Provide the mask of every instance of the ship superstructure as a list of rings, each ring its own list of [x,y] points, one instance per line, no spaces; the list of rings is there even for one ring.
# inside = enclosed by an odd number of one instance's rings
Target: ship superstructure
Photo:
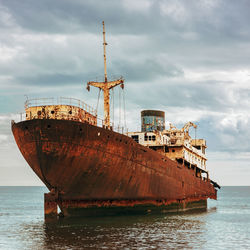
[[[165,129],[165,114],[163,111],[153,110],[145,110],[141,112],[141,124],[142,124],[140,132],[129,132],[128,135],[130,137],[138,143],[155,151],[190,168],[195,169],[196,175],[201,177],[208,178],[208,172],[206,167],[206,163],[207,159],[205,153],[206,147],[206,141],[203,139],[192,139],[189,133],[189,128],[192,127],[197,128],[197,125],[191,122],[186,123],[181,129],[178,129],[170,123],[169,129]]]
[[[63,216],[78,215],[93,215],[107,213],[142,213],[176,211],[201,208],[206,208],[207,198],[217,199],[217,191],[214,187],[219,187],[216,183],[210,180],[206,166],[206,158],[205,154],[206,142],[202,139],[192,139],[189,134],[189,128],[197,126],[189,121],[181,130],[171,125],[169,129],[165,129],[165,113],[161,111],[149,110],[142,111],[142,130],[138,132],[121,133],[115,132],[110,122],[110,101],[109,90],[117,86],[124,87],[124,81],[122,77],[113,81],[108,81],[106,66],[106,51],[105,28],[103,23],[104,69],[104,81],[99,82],[93,81],[87,83],[87,90],[91,85],[103,91],[104,97],[104,119],[100,125],[96,110],[81,101],[71,98],[43,99],[26,100],[25,111],[26,120],[16,123],[12,120],[12,131],[19,149],[29,165],[50,191],[45,196],[45,217],[57,217],[57,210],[59,206]]]

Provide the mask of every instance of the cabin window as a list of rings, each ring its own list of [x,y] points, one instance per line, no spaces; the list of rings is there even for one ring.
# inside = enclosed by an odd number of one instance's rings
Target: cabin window
[[[172,149],[172,152],[175,152],[175,149]]]
[[[132,135],[132,137],[131,137],[134,141],[138,143],[139,141],[139,136],[137,135]]]
[[[51,112],[51,114],[54,114],[55,113],[53,109]]]
[[[148,136],[146,135],[144,135],[144,141],[148,141]]]
[[[154,134],[152,137],[152,141],[155,141],[156,140],[156,136]]]
[[[72,111],[71,110],[67,113],[72,114]]]

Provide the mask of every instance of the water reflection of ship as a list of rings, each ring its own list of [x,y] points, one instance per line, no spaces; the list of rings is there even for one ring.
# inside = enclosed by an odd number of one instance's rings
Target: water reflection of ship
[[[189,128],[197,126],[189,121],[181,130],[171,124],[169,129],[165,130],[165,114],[161,111],[150,110],[142,111],[142,130],[138,132],[120,133],[116,132],[110,122],[110,90],[117,86],[124,88],[124,81],[122,77],[113,81],[108,81],[106,67],[106,45],[104,23],[103,25],[104,65],[105,73],[103,82],[87,82],[87,90],[91,86],[96,87],[103,91],[104,97],[104,119],[102,125],[98,126],[97,114],[95,110],[83,102],[72,99],[60,99],[60,103],[39,103],[39,100],[27,101],[25,106],[26,120],[18,123],[12,122],[12,130],[19,149],[30,166],[50,191],[45,197],[45,215],[50,216],[57,215],[57,206],[59,206],[64,216],[73,215],[93,215],[107,213],[148,213],[186,210],[207,207],[207,198],[216,199],[216,187],[220,187],[210,180],[206,166],[206,158],[205,154],[206,144],[204,139],[192,139],[189,134]]]
[[[168,216],[161,214],[154,215],[150,214],[146,216],[131,216],[133,215],[119,216],[85,217],[83,218],[70,217],[54,222],[45,224],[43,238],[43,243],[44,249],[49,249],[54,245],[59,249],[67,248],[72,249],[84,248],[89,249],[99,249],[103,248],[112,249],[140,249],[149,247],[159,249],[177,249],[181,247],[188,248],[195,248],[203,245],[208,233],[206,229],[209,216],[204,210],[194,210],[181,214],[172,214]],[[192,234],[192,240],[189,238]]]

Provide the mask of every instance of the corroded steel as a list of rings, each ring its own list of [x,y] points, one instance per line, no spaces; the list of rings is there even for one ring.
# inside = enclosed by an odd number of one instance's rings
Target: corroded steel
[[[104,21],[102,22],[103,26],[103,40],[104,60],[104,82],[97,82],[91,81],[87,83],[87,89],[90,90],[90,87],[88,86],[93,86],[103,90],[104,100],[104,126],[109,129],[110,129],[110,95],[109,91],[116,86],[120,85],[123,89],[124,87],[123,83],[125,79],[121,78],[114,81],[108,81],[107,75],[106,56],[106,45],[107,45],[105,37],[105,28]]]
[[[165,113],[164,111],[154,110],[143,110],[142,112],[141,110],[141,114],[142,118],[144,116],[157,116],[166,118],[165,117]]]
[[[206,207],[207,198],[216,199],[217,192],[214,187],[216,183],[212,182],[207,178],[202,177],[202,170],[193,164],[188,164],[187,159],[181,157],[184,151],[179,151],[178,159],[172,160],[167,156],[167,140],[175,139],[174,147],[184,146],[188,147],[199,156],[198,147],[205,147],[202,141],[196,148],[192,150],[192,142],[188,135],[188,127],[182,131],[171,131],[177,129],[172,126],[169,131],[165,131],[164,112],[158,111],[147,111],[147,115],[159,116],[153,120],[157,125],[157,134],[145,134],[145,141],[155,141],[151,149],[140,144],[139,135],[134,135],[136,142],[128,136],[111,131],[110,123],[109,90],[119,85],[123,88],[123,78],[113,81],[108,81],[106,67],[106,50],[105,29],[103,21],[103,34],[105,78],[103,82],[87,82],[87,89],[93,86],[103,90],[104,94],[104,127],[97,127],[97,120],[96,113],[89,112],[80,105],[74,107],[70,104],[56,105],[51,104],[31,106],[26,102],[26,120],[18,123],[12,122],[12,130],[17,144],[22,154],[30,166],[50,191],[44,198],[45,217],[50,216],[55,217],[57,213],[57,206],[59,206],[64,216],[78,214],[80,210],[85,214],[93,214],[96,210],[110,208],[109,212],[120,208],[123,212],[129,210],[147,212],[154,210],[175,210],[175,211]],[[168,133],[173,133],[174,139]],[[160,131],[166,133],[160,135]],[[172,153],[176,149],[172,148]],[[189,141],[185,141],[186,137]]]
[[[54,196],[56,195],[52,193],[45,193],[44,196],[44,211],[45,219],[56,218],[58,213],[57,210],[58,197]]]
[[[106,45],[107,45],[105,37],[105,25],[103,20],[102,25],[103,23],[103,43],[104,57],[104,70],[105,78],[105,82],[107,82],[107,72],[106,57]]]
[[[110,92],[109,94],[110,89],[111,89],[119,85],[123,88],[124,87],[123,84],[124,80],[121,78],[119,79],[114,81],[104,82],[88,82],[87,84],[87,88],[89,91],[89,87],[90,85],[98,88],[103,90],[104,96],[104,125],[105,127],[110,129]]]
[[[39,119],[55,119],[68,120],[72,120],[82,122],[87,122],[94,125],[97,125],[97,116],[95,116],[83,109],[72,105],[48,105],[44,106],[39,106],[29,107],[25,109],[26,115],[26,120]]]
[[[193,209],[207,209],[207,198],[197,198],[182,200],[174,200],[170,201],[162,200],[92,200],[64,200],[61,196],[58,200],[59,206],[63,208],[63,215],[67,216],[70,215],[77,215],[86,216],[99,214],[102,215],[122,213],[128,213],[133,214],[138,213],[142,214],[158,212],[156,213],[166,213],[183,211],[187,211]]]
[[[61,120],[36,119],[12,124],[12,130],[19,149],[30,166],[48,188],[50,190],[57,190],[59,199],[58,204],[67,215],[67,204],[95,202],[101,206],[111,201],[116,205],[122,203],[129,206],[140,204],[156,204],[173,203],[177,201],[185,202],[190,200],[197,201],[209,198],[216,199],[216,190],[209,180],[197,177],[195,170],[190,168],[137,143],[127,136],[106,129],[75,121]]]
[[[129,132],[128,135],[129,136],[142,145],[153,149],[159,153],[164,155],[173,160],[182,159],[186,161],[190,164],[202,169],[202,170],[206,170],[206,163],[207,159],[205,154],[206,142],[204,139],[195,139],[193,140],[189,134],[189,127],[195,125],[189,121],[182,129],[178,129],[171,124],[170,128],[162,131],[158,130],[154,130],[149,132],[145,130],[141,132]],[[156,125],[148,123],[145,126],[144,121],[145,117],[143,115],[142,120],[142,127],[146,128],[149,124],[149,128]],[[151,121],[155,121],[155,117],[147,116],[146,122]],[[153,112],[149,114],[154,114]]]
[[[154,110],[144,110],[142,111],[141,112],[141,131],[144,132],[162,131],[165,130],[165,113],[164,111]]]

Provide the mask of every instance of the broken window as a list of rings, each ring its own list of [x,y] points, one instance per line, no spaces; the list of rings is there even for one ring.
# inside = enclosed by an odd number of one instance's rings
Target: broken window
[[[137,135],[132,135],[131,137],[134,141],[138,143],[139,141],[139,136]]]

